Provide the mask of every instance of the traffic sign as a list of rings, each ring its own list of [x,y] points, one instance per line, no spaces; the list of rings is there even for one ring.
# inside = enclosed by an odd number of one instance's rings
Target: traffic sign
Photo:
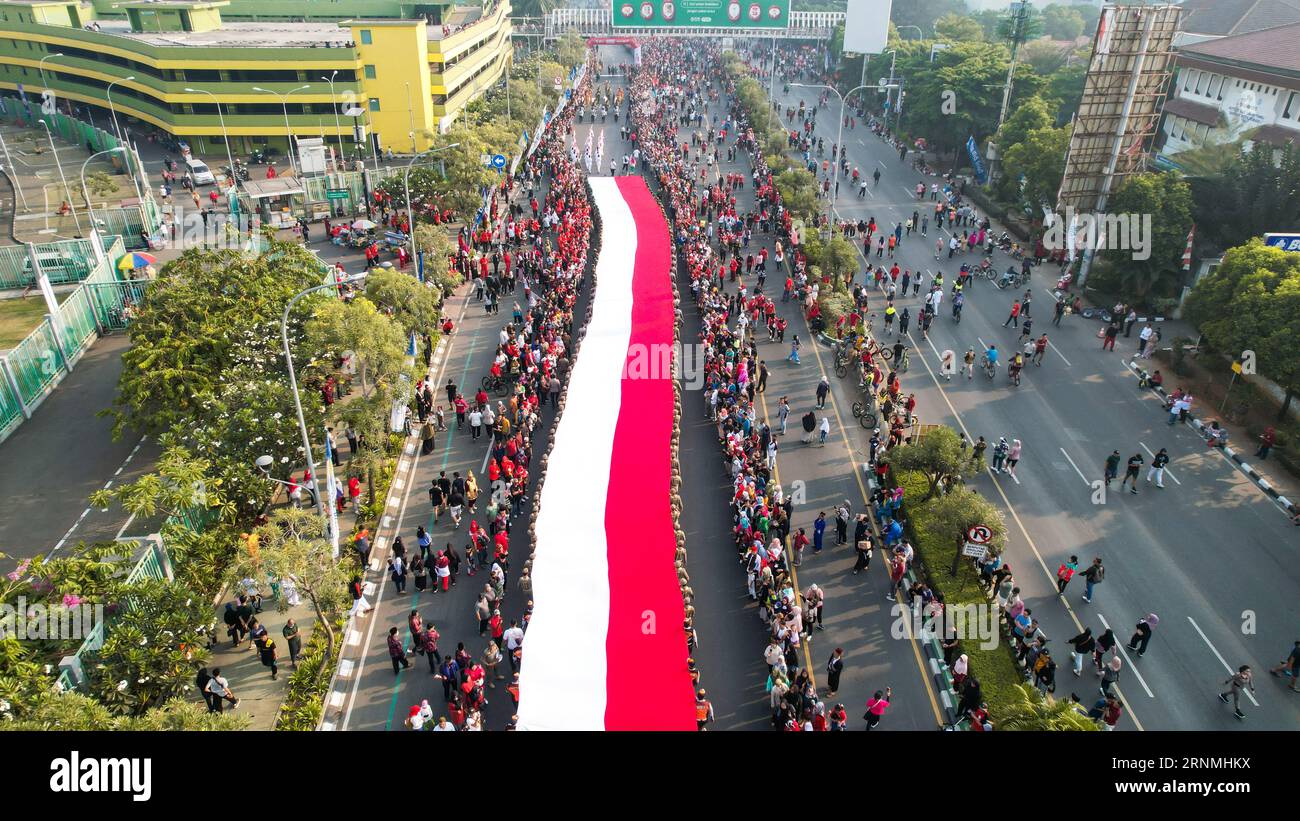
[[[327,189],[326,194],[327,200],[335,200],[348,199],[351,195],[349,189]]]
[[[991,541],[992,535],[991,529],[983,525],[975,525],[968,529],[967,536],[968,541],[980,545],[986,545]]]
[[[1242,363],[1235,361],[1231,363],[1231,368],[1234,374],[1241,374],[1243,371]]]
[[[986,545],[977,544],[968,542],[963,545],[962,555],[979,559],[983,559],[987,554],[988,549]]]
[[[506,156],[499,154],[494,154],[491,159],[491,166],[499,170],[504,168],[506,164]]]

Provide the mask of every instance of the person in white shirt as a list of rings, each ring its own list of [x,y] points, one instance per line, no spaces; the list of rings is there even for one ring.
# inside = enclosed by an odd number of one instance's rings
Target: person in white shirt
[[[455,726],[450,723],[444,715],[438,719],[437,724],[433,726],[432,731],[437,732],[452,732],[456,731]]]
[[[524,631],[520,628],[517,620],[512,620],[511,627],[504,632],[503,638],[507,652],[507,657],[510,663],[512,671],[517,671],[518,667],[518,660],[515,653],[520,649],[524,638]]]
[[[819,428],[819,441],[821,445],[825,446],[830,430],[830,425],[828,417],[823,416]]]

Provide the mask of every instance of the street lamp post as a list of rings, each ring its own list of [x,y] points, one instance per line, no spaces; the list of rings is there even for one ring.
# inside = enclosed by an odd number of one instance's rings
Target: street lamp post
[[[287,326],[290,313],[297,301],[307,295],[318,291],[337,288],[342,283],[332,282],[307,288],[294,295],[289,301],[282,314],[281,329],[283,352],[287,367],[303,444],[307,469],[312,472],[315,468],[309,436],[301,403],[292,355],[289,343]],[[313,483],[315,487],[313,499],[318,512],[325,521],[326,533],[329,527],[327,513],[321,501],[320,485],[313,473]],[[344,278],[343,283],[363,279],[363,273]]]
[[[837,153],[842,143],[842,136],[845,113],[846,99],[859,90],[886,88],[884,89],[897,88],[892,84],[887,84],[883,86],[876,84],[860,84],[842,96],[833,86],[822,84],[813,84],[793,83],[792,85],[797,87],[826,89],[836,94],[841,100],[841,105],[836,143]],[[828,228],[832,225],[832,214],[837,193],[837,183],[831,187],[827,212]],[[833,158],[832,168],[834,177],[838,179],[839,173],[838,155]]]
[[[339,145],[339,154],[341,159],[343,151],[343,140],[339,116],[339,108],[334,89],[334,79],[338,72],[335,69],[328,78],[323,76],[320,78],[328,83],[330,88],[331,104],[333,109],[336,126],[336,139]],[[336,171],[338,165],[336,161]]]
[[[49,88],[47,80],[43,69],[43,65],[46,60],[58,57],[64,57],[63,53],[59,52],[59,53],[50,54],[43,57],[38,61],[38,68],[41,78],[42,88],[48,90]]]
[[[127,149],[123,146],[119,146],[102,151],[97,152],[89,156],[83,163],[81,167],[80,178],[81,186],[92,229],[96,228],[92,204],[86,179],[86,170],[88,163],[96,157],[120,151],[124,154],[124,162],[129,166],[129,157],[126,157]]]
[[[125,78],[119,80],[115,80],[109,83],[106,89],[106,96],[108,101],[116,135],[120,141],[124,142],[126,141],[117,119],[114,105],[112,101],[111,92],[112,86],[122,82],[135,80],[134,74]]]
[[[224,120],[219,99],[213,92],[187,87],[183,90],[189,93],[196,93],[205,94],[213,98],[216,108],[223,136],[223,140],[228,158],[229,170],[232,177],[232,188],[237,188],[239,179],[237,171],[230,148],[229,137]],[[228,197],[228,207],[230,203],[229,197],[233,195],[233,191]]]
[[[414,155],[408,163],[404,171],[404,189],[409,226],[409,233],[408,240],[410,245],[413,270],[416,263],[416,248],[414,236],[415,220],[411,202],[409,187],[409,174],[416,160],[425,157],[458,147],[459,143],[457,142],[421,153]]]
[[[38,122],[45,128],[56,163],[63,188],[67,196],[67,201],[74,217],[74,221],[78,232],[77,237],[81,236],[82,229],[74,202],[74,198],[69,189],[64,174],[62,164],[57,152],[57,147],[53,139],[51,130],[45,119],[40,119]]]
[[[282,94],[274,91],[259,87],[253,87],[254,91],[271,94],[277,97],[281,102],[286,127],[287,151],[291,169],[296,175],[298,171],[294,157],[292,132],[287,111],[287,98],[293,93],[310,88],[310,84],[305,84]]]

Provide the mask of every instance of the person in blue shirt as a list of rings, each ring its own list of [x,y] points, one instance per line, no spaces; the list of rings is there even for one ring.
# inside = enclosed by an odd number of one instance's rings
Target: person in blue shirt
[[[814,541],[813,543],[814,553],[820,553],[823,547],[824,534],[827,524],[825,511],[821,511],[814,523]]]
[[[885,532],[886,543],[890,548],[901,539],[902,532],[902,528],[900,524],[897,520],[891,520]]]
[[[990,346],[986,352],[986,357],[987,361],[995,365],[996,365],[998,361],[999,353],[995,346]]]

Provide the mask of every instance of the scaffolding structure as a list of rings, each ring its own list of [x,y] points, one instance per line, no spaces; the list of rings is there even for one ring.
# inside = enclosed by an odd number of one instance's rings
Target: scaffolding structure
[[[1104,213],[1109,196],[1122,185],[1127,177],[1146,170],[1174,63],[1173,39],[1178,30],[1182,7],[1175,5],[1106,5],[1101,14],[1081,101],[1073,126],[1063,179],[1057,197],[1057,213]]]

